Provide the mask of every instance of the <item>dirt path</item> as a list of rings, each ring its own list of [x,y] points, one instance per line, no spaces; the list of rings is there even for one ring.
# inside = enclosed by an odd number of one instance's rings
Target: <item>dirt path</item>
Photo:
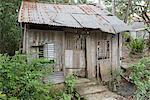
[[[121,97],[121,96],[114,93],[108,90],[108,88],[100,84],[98,84],[95,82],[88,80],[90,79],[80,78],[82,79],[78,79],[76,85],[76,90],[79,94],[80,96],[87,100],[126,100],[125,98]]]

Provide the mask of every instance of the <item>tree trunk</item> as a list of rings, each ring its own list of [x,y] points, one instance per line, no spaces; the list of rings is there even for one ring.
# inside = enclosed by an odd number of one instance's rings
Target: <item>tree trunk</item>
[[[116,6],[116,0],[112,0],[112,14],[115,15],[116,13],[116,9],[115,4]]]
[[[127,23],[129,14],[130,6],[131,8],[131,0],[128,0],[127,6],[125,14],[124,22]]]

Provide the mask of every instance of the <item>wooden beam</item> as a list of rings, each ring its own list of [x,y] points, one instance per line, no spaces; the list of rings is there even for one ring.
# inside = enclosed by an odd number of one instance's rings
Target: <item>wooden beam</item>
[[[86,60],[87,64],[87,70],[86,68],[87,73],[87,77],[90,78],[91,78],[91,73],[90,69],[91,65],[91,51],[90,42],[91,40],[89,35],[86,39],[86,50],[87,60],[86,58],[87,62]]]
[[[66,72],[65,63],[65,31],[63,34],[63,42],[62,40],[63,44],[62,50],[63,48],[62,54],[62,56],[63,60],[62,58],[63,64],[63,68],[64,76],[66,76]]]
[[[111,58],[112,64],[112,71],[114,71],[120,68],[119,63],[120,59],[119,48],[119,42],[118,44],[119,40],[119,34],[116,34],[112,36],[112,60]]]
[[[122,63],[123,54],[122,56],[122,44],[123,46],[122,41],[122,34],[121,33],[117,34],[119,35],[119,56],[118,56],[120,61],[119,64],[120,67]]]
[[[26,23],[24,26],[23,39],[23,53],[26,53],[26,34],[27,30],[26,32],[27,28]]]

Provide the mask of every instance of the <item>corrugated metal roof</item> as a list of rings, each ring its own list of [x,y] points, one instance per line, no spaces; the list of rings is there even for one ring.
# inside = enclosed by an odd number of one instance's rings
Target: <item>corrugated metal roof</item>
[[[100,6],[90,5],[67,5],[53,4],[49,4],[39,3],[35,2],[23,1],[20,9],[18,21],[21,22],[25,23],[44,24],[58,26],[62,26],[78,28],[86,28],[95,29],[99,29],[105,32],[112,33],[117,33],[130,30],[129,29],[129,28],[124,22],[120,20],[116,17],[111,15],[111,13],[104,9]]]

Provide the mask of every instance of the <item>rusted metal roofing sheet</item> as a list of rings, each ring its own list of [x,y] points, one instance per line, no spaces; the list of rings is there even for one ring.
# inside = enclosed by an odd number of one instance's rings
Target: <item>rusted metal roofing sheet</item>
[[[117,33],[130,30],[129,29],[129,28],[124,22],[120,20],[116,17],[111,15],[111,13],[104,9],[100,6],[90,5],[69,5],[51,4],[47,4],[34,2],[24,1],[23,0],[19,13],[18,21],[24,23],[44,24],[49,25],[57,26],[61,26],[77,28],[85,28],[94,29],[98,29],[105,32],[112,33]]]

